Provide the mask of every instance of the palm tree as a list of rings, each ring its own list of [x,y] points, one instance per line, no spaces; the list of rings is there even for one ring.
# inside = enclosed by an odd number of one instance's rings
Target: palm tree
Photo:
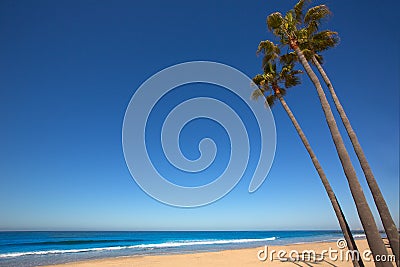
[[[396,263],[399,267],[400,252],[399,245],[399,235],[395,224],[385,200],[376,180],[357,137],[357,136],[351,125],[349,120],[329,78],[321,65],[323,58],[319,53],[337,45],[339,39],[336,32],[328,30],[326,30],[319,32],[313,32],[307,31],[307,36],[301,40],[299,46],[306,58],[314,64],[317,68],[329,90],[337,110],[340,116],[361,166],[380,216],[384,228],[390,244],[392,251],[396,258]]]
[[[260,43],[257,53],[264,52],[263,65],[264,72],[262,75],[258,74],[253,79],[254,84],[258,87],[252,94],[252,99],[257,99],[262,96],[265,97],[267,106],[272,107],[276,100],[278,99],[287,113],[309,155],[327,193],[332,205],[349,249],[354,251],[358,248],[355,243],[351,232],[342,210],[331,186],[309,142],[292,112],[286,102],[283,96],[287,91],[280,86],[281,83],[286,89],[301,83],[297,75],[301,72],[293,69],[294,65],[293,62],[285,62],[286,63],[278,72],[275,60],[278,56],[280,52],[278,46],[269,41],[265,41]],[[359,260],[353,259],[353,265],[356,266],[363,267],[364,265],[360,257]]]
[[[315,64],[328,87],[336,107],[347,132],[352,144],[361,166],[367,181],[367,183],[371,192],[380,217],[391,247],[392,251],[396,258],[396,263],[399,267],[400,252],[399,245],[399,234],[386,202],[374,176],[370,166],[367,160],[362,148],[346,114],[335,92],[331,82],[318,61],[314,55],[313,62]]]
[[[316,88],[327,123],[346,177],[349,185],[352,196],[356,205],[357,211],[364,229],[368,243],[374,258],[378,255],[387,255],[387,251],[379,233],[377,226],[360,184],[341,135],[338,128],[328,101],[318,78],[305,57],[299,46],[297,35],[301,35],[297,28],[298,22],[301,18],[298,17],[300,13],[298,11],[304,4],[304,0],[296,5],[294,9],[286,13],[285,16],[278,12],[273,13],[267,17],[267,23],[268,27],[276,36],[280,37],[281,45],[288,45],[296,54],[300,62],[303,66],[307,74]],[[318,29],[321,21],[327,14],[324,8],[314,7],[308,10],[304,18],[307,23],[307,27],[303,31],[310,28]],[[390,262],[375,262],[375,266],[391,266]]]

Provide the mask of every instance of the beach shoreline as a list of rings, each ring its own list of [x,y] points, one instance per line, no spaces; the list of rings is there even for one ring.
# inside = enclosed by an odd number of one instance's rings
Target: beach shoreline
[[[224,267],[241,266],[337,266],[352,266],[351,256],[348,252],[347,248],[341,248],[337,242],[333,242],[319,241],[320,242],[301,243],[277,246],[278,245],[260,247],[235,249],[207,252],[199,252],[179,254],[145,255],[125,256],[72,262],[54,265],[48,265],[48,267],[85,267],[94,266],[105,267],[116,266],[120,267],[137,266],[148,266],[179,267],[188,266],[192,267],[205,266],[220,266]],[[374,266],[372,258],[367,251],[369,250],[366,239],[355,240],[362,258],[365,251],[365,259],[369,259],[372,261],[364,260],[365,267]],[[283,250],[285,253],[281,252],[280,257],[278,253]],[[312,253],[315,252],[315,259]],[[392,261],[389,257],[388,261]]]

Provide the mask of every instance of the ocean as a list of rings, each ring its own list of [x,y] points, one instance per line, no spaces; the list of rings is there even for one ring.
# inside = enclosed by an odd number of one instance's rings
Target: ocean
[[[14,266],[23,267],[65,263],[72,261],[136,255],[143,255],[189,253],[201,251],[215,251],[229,249],[247,248],[268,245],[279,245],[320,241],[335,241],[343,235],[338,231],[50,231],[23,231],[21,232],[0,232],[0,266]],[[359,233],[354,237],[366,237]]]

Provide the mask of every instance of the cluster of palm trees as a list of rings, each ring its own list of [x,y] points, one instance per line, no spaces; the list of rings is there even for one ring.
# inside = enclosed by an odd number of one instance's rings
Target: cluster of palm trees
[[[277,101],[281,103],[300,137],[316,169],[331,202],[346,241],[350,250],[358,250],[340,205],[318,160],[298,122],[284,99],[287,89],[300,83],[299,75],[302,71],[296,69],[296,64],[300,63],[316,88],[325,117],[355,204],[362,225],[370,248],[375,259],[377,255],[389,255],[384,244],[347,150],[328,101],[319,79],[311,65],[316,67],[328,89],[357,156],[377,208],[392,251],[396,259],[396,265],[399,267],[399,236],[398,231],[356,135],[328,77],[321,64],[323,61],[322,52],[337,45],[339,40],[337,32],[326,30],[320,30],[321,22],[332,13],[326,5],[314,6],[305,11],[307,0],[300,0],[295,6],[284,15],[278,12],[270,14],[267,18],[268,29],[279,39],[279,45],[268,40],[260,42],[257,52],[263,54],[263,59],[262,63],[263,73],[255,76],[253,81],[257,88],[252,94],[252,98],[264,97],[266,105],[271,106]],[[364,266],[361,258],[353,260],[353,266]],[[376,261],[375,266],[394,266],[389,262],[382,262]],[[288,47],[290,52],[282,55],[280,47]]]

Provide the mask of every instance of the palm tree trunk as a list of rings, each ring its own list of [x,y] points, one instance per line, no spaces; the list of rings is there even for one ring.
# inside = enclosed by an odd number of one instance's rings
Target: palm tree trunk
[[[353,251],[358,250],[355,242],[345,217],[332,188],[317,158],[313,151],[309,142],[296,119],[293,114],[286,102],[280,93],[277,94],[277,96],[288,115],[297,132],[307,151],[309,155],[327,193],[332,205],[345,239],[348,245],[348,249]],[[358,260],[356,259],[353,260],[353,266],[358,267],[364,267],[361,256]]]
[[[399,245],[399,236],[397,228],[391,215],[385,200],[370,167],[362,148],[346,114],[327,75],[315,56],[313,56],[312,61],[316,66],[322,77],[329,89],[338,112],[345,127],[361,166],[379,213],[393,253],[396,258],[396,263],[399,267],[400,252]]]
[[[387,257],[387,251],[380,235],[375,221],[364,194],[349,156],[338,128],[331,109],[321,85],[316,75],[311,68],[308,62],[305,58],[302,52],[294,41],[292,41],[291,46],[295,51],[306,72],[316,88],[326,119],[333,140],[347,180],[349,185],[352,196],[356,205],[357,211],[366,235],[369,246],[374,257],[375,260],[382,255]],[[374,266],[391,266],[391,262],[384,262],[376,261]]]

